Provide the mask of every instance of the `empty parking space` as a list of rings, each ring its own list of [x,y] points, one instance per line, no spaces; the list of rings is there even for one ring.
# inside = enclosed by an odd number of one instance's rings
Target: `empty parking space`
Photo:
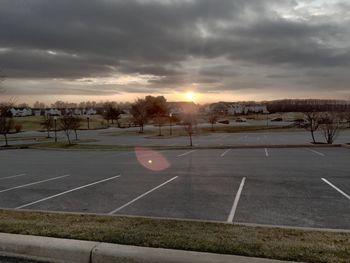
[[[300,176],[291,177],[263,179],[259,177],[251,178],[246,182],[245,190],[242,195],[236,218],[237,222],[255,223],[277,225],[317,227],[338,228],[350,228],[349,222],[350,214],[350,206],[349,202],[335,191],[323,183],[315,178],[300,178]]]
[[[48,210],[53,211],[85,212],[180,218],[281,225],[350,229],[350,204],[348,196],[350,192],[350,150],[341,148],[278,148],[183,150],[156,151],[137,147],[134,151],[118,152],[80,151],[46,151],[24,150],[2,151],[0,155],[0,207],[8,208]],[[264,136],[260,135],[260,140],[264,140]]]

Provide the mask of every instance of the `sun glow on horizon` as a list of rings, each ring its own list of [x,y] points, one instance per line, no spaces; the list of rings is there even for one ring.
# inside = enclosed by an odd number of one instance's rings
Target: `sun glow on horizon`
[[[195,95],[193,91],[187,91],[185,95],[186,100],[188,101],[192,101],[193,102],[195,98]]]

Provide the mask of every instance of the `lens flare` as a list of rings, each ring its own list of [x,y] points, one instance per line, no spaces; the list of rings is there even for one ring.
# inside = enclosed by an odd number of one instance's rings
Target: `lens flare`
[[[171,166],[170,165],[169,161],[159,152],[155,151],[151,149],[140,147],[135,147],[135,154],[138,161],[142,166],[149,170],[154,171],[162,171],[167,169]]]

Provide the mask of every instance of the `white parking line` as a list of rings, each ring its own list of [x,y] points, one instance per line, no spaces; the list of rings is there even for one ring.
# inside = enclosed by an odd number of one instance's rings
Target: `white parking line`
[[[197,151],[198,150],[193,150],[186,152],[177,156],[177,157],[181,157],[189,154]]]
[[[50,181],[59,179],[70,176],[71,175],[64,175],[62,176],[56,177],[44,180],[38,181],[31,183],[26,184],[14,187],[2,190],[0,190],[0,193],[6,192],[17,189],[22,188],[29,186],[38,184]]]
[[[322,180],[333,188],[344,196],[348,199],[350,200],[350,196],[340,189],[324,178],[321,178]]]
[[[312,152],[321,156],[325,156],[326,155],[322,153],[309,148],[306,148],[307,150]]]
[[[233,149],[227,149],[227,150],[223,152],[220,156],[223,157],[230,151]]]
[[[114,210],[108,213],[110,215],[111,215],[119,211],[135,202],[140,199],[156,190],[160,188],[174,180],[178,178],[178,176],[176,176],[161,184],[156,187],[155,187],[141,195],[137,197],[129,202]]]
[[[11,176],[5,177],[0,178],[0,180],[10,179],[13,178],[20,177],[26,175],[25,172],[24,174],[20,174]]]
[[[236,196],[231,210],[227,220],[228,223],[232,223],[234,218],[235,214],[238,204],[243,188],[246,178],[247,177],[243,177],[238,190]]]
[[[269,157],[269,153],[267,148],[265,148],[265,153],[266,157]]]
[[[33,205],[50,199],[67,194],[71,192],[75,191],[91,186],[104,182],[112,180],[121,176],[122,175],[118,175],[116,176],[115,176],[108,178],[95,182],[85,185],[75,188],[59,193],[42,199],[29,203],[25,204],[15,208],[15,209],[19,209]]]

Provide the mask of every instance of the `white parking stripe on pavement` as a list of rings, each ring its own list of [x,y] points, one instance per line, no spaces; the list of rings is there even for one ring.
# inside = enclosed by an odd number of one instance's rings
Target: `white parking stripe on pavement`
[[[65,194],[85,188],[91,186],[108,181],[115,179],[120,177],[122,175],[118,175],[116,176],[110,177],[99,181],[88,184],[75,188],[59,193],[45,198],[43,198],[33,202],[25,204],[15,208],[15,209],[19,209],[33,205],[50,199],[61,196]]]
[[[234,218],[235,214],[238,204],[243,188],[245,183],[246,177],[243,177],[238,190],[236,196],[231,210],[227,220],[228,223],[232,223]]]
[[[9,188],[2,190],[0,190],[0,193],[6,192],[17,189],[22,188],[29,186],[38,184],[48,182],[50,181],[59,179],[70,176],[71,175],[62,175],[64,176],[60,176],[44,180],[38,181],[31,183],[26,184],[14,187]]]
[[[197,151],[198,150],[192,150],[187,152],[186,152],[177,156],[178,157],[180,157],[185,156],[189,154]]]
[[[11,176],[4,177],[0,178],[0,180],[2,180],[14,178],[23,176],[27,175],[24,173],[23,174],[19,174]]]
[[[178,176],[176,176],[163,183],[142,194],[130,201],[118,208],[108,213],[110,215],[111,215],[119,211],[135,202],[147,195],[160,188],[174,180],[178,178]]]
[[[266,157],[269,157],[269,153],[267,148],[265,148],[265,153]]]
[[[307,150],[321,156],[325,156],[326,155],[322,153],[309,148],[306,148]]]
[[[326,179],[325,178],[321,178],[322,180],[323,181],[333,188],[348,199],[350,200],[350,196],[340,189]]]
[[[220,156],[223,157],[230,151],[233,149],[227,149],[227,150],[223,152]]]

